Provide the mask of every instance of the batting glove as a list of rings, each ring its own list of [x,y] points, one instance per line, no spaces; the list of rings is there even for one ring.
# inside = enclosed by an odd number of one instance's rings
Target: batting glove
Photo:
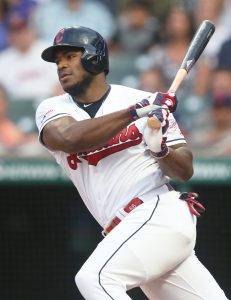
[[[157,159],[160,159],[166,157],[169,153],[169,149],[166,144],[167,136],[167,131],[169,126],[169,122],[167,118],[169,114],[169,110],[160,108],[159,109],[154,111],[149,114],[150,117],[155,117],[160,121],[161,125],[159,128],[150,128],[147,123],[144,130],[143,137],[143,138],[151,152],[152,156],[153,156]]]
[[[157,105],[161,107],[169,110],[169,112],[173,112],[176,110],[178,101],[176,95],[173,93],[161,93],[159,92],[149,97],[148,100],[154,104],[155,105]]]
[[[136,120],[145,116],[146,116],[159,107],[170,111],[171,112],[175,111],[175,110],[177,106],[177,99],[174,93],[163,93],[157,92],[151,96],[146,99],[144,99],[134,105],[129,107],[129,110],[132,120]]]
[[[191,213],[198,217],[200,217],[203,212],[205,211],[205,207],[198,201],[196,199],[198,196],[198,194],[193,192],[183,192],[182,194],[181,192],[179,199],[186,201],[188,206]]]

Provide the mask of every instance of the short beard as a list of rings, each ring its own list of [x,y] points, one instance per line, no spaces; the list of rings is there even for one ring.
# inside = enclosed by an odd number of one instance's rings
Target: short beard
[[[92,74],[88,73],[89,74],[86,74],[82,81],[77,82],[75,85],[68,87],[64,88],[65,92],[69,93],[72,97],[81,98],[79,97],[84,96],[92,81],[94,76]]]

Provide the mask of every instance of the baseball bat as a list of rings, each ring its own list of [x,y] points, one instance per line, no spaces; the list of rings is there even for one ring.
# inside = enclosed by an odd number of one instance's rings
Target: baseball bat
[[[212,22],[208,20],[204,20],[200,25],[195,34],[186,52],[181,65],[174,78],[170,87],[168,91],[168,93],[176,93],[176,92],[186,77],[201,55],[207,45],[215,30],[215,26]],[[160,128],[161,124],[160,123],[156,118],[152,117],[148,119],[148,124],[150,128]]]

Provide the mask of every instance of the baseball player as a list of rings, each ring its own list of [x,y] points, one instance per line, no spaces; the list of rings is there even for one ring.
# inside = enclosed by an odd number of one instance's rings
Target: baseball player
[[[179,193],[170,186],[169,179],[187,180],[193,175],[192,154],[172,114],[177,105],[176,95],[161,93],[151,94],[147,92],[118,85],[107,84],[106,79],[109,69],[107,45],[102,37],[96,32],[88,28],[76,26],[62,29],[55,36],[53,45],[42,52],[42,59],[57,64],[57,73],[65,94],[44,100],[37,108],[36,119],[40,141],[50,152],[76,187],[90,213],[102,227],[103,239],[76,275],[75,280],[78,288],[86,300],[126,300],[131,299],[126,292],[135,287],[140,287],[150,300],[223,300],[227,298],[210,273],[199,261],[194,252],[196,236],[196,218],[204,208],[196,199],[196,193]],[[158,121],[161,126],[153,128],[150,121]]]

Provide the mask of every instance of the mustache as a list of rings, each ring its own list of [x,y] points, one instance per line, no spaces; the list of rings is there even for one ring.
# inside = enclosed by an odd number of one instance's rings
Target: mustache
[[[61,79],[65,76],[67,75],[71,75],[73,73],[70,71],[64,70],[66,71],[60,70],[62,71],[58,71],[58,75],[59,79]]]

